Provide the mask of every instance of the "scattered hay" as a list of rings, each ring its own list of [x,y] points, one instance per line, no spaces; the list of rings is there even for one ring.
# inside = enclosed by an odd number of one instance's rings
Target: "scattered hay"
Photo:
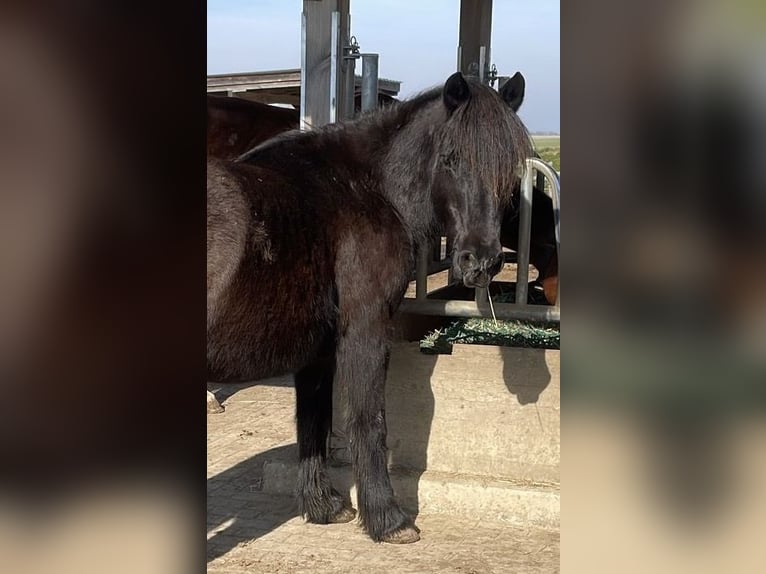
[[[456,320],[445,328],[436,330],[426,335],[420,342],[420,351],[426,354],[451,354],[453,344],[476,344],[547,349],[560,349],[560,330],[558,324],[495,320],[491,318],[471,318]],[[495,302],[514,302],[514,292],[500,294],[492,298]]]

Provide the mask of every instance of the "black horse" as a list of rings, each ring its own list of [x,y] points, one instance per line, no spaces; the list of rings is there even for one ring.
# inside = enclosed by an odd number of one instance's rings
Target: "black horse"
[[[419,539],[418,529],[397,504],[387,471],[384,391],[391,336],[391,319],[404,296],[413,262],[413,247],[446,228],[455,240],[454,267],[468,287],[485,286],[502,267],[503,257],[499,237],[502,213],[531,149],[528,133],[507,102],[509,93],[499,93],[458,73],[449,78],[442,89],[434,89],[398,105],[377,110],[349,123],[329,125],[309,132],[287,132],[264,143],[232,162],[208,160],[207,230],[208,316],[207,360],[210,381],[254,380],[289,372],[295,373],[299,467],[297,495],[300,513],[313,523],[344,522],[356,516],[353,508],[331,485],[325,469],[326,442],[331,426],[333,381],[344,396],[361,523],[374,541],[413,542]]]

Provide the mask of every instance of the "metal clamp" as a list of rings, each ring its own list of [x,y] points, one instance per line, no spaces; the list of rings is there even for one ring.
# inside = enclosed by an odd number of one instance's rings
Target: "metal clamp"
[[[349,44],[343,46],[344,53],[343,58],[353,60],[357,59],[361,57],[360,50],[360,46],[355,36],[352,35],[349,40]]]

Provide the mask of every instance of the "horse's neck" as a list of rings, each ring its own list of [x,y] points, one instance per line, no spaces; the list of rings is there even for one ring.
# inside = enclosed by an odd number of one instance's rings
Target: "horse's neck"
[[[390,205],[395,208],[401,220],[415,244],[420,243],[432,234],[434,223],[433,204],[431,194],[433,163],[433,133],[427,126],[427,118],[420,116],[409,124],[396,127],[389,132],[391,136],[377,155],[379,159],[380,191]]]

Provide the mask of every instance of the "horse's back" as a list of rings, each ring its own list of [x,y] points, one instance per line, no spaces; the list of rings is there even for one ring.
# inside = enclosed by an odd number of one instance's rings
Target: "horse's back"
[[[265,148],[246,161],[211,163],[208,180],[208,225],[214,235],[208,246],[209,274],[214,275],[211,284],[220,288],[214,318],[208,329],[208,365],[212,379],[256,379],[298,370],[332,348],[338,333],[351,321],[383,320],[394,312],[405,290],[412,257],[410,239],[393,207],[379,195],[366,187],[377,183],[359,176],[354,180],[349,168],[327,162],[325,155],[303,153],[294,142],[281,142],[274,150]]]
[[[271,167],[237,162],[221,162],[213,160],[208,163],[208,367],[210,380],[254,380],[298,370],[318,353],[332,332],[335,312],[334,247],[331,230],[317,200],[311,200],[311,191],[299,188],[289,175]]]
[[[209,96],[207,100],[207,156],[225,159],[233,159],[264,141],[278,134],[298,127],[299,116],[296,110],[277,107],[233,97]]]

